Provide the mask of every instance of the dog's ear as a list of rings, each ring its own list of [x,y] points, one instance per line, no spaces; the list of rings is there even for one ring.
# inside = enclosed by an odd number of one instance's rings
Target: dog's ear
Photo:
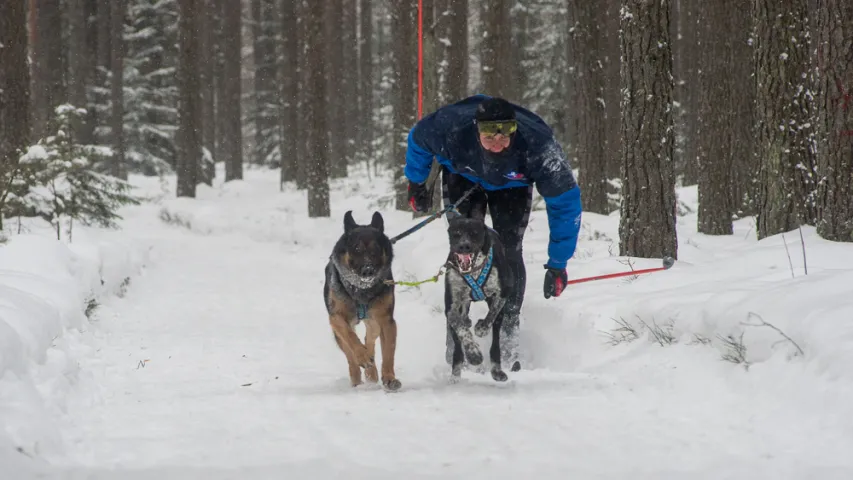
[[[371,227],[375,228],[384,234],[384,219],[378,211],[374,212],[371,223]]]
[[[354,228],[358,226],[354,220],[352,215],[352,211],[347,211],[344,216],[344,232],[347,233]]]

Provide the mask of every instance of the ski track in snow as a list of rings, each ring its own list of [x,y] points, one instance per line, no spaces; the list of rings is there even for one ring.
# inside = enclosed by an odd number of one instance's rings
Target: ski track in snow
[[[345,358],[335,346],[322,303],[323,265],[340,230],[343,205],[337,206],[328,225],[307,242],[286,244],[253,239],[242,233],[200,234],[160,224],[154,207],[144,207],[124,224],[124,233],[151,241],[151,263],[123,297],[111,299],[99,310],[92,356],[80,359],[82,370],[92,373],[77,386],[62,422],[68,453],[49,460],[69,478],[329,478],[340,473],[350,478],[517,478],[524,473],[540,478],[850,478],[851,419],[826,413],[849,411],[849,398],[824,393],[821,379],[805,385],[785,380],[788,373],[805,378],[804,368],[777,357],[748,371],[721,361],[717,350],[680,344],[662,348],[645,341],[614,347],[603,344],[589,304],[583,305],[584,292],[601,292],[606,286],[570,289],[561,304],[541,298],[541,258],[528,263],[528,283],[521,342],[528,356],[526,371],[510,374],[509,383],[497,384],[488,376],[466,371],[460,384],[447,385],[449,367],[444,364],[444,320],[441,311],[442,281],[417,290],[398,289],[396,314],[399,328],[396,369],[403,390],[388,394],[375,385],[349,386]],[[443,255],[443,225],[395,246],[395,275],[402,271],[424,279]],[[525,244],[539,243],[527,256],[544,252],[547,228],[528,235]],[[385,222],[394,233],[411,220]],[[367,223],[367,208],[355,220]]]

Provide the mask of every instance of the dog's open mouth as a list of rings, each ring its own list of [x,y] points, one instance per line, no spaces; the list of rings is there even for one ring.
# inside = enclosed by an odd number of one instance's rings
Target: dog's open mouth
[[[461,272],[468,272],[472,270],[473,264],[473,260],[474,254],[462,254],[456,253],[457,266]]]

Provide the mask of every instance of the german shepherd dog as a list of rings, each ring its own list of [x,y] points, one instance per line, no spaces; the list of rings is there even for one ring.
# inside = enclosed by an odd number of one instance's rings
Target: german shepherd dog
[[[449,220],[448,231],[450,250],[447,261],[449,266],[445,280],[445,313],[450,334],[454,347],[452,358],[451,382],[459,381],[463,362],[466,358],[470,365],[477,366],[483,362],[483,356],[471,332],[472,321],[469,317],[470,302],[483,300],[488,303],[488,314],[474,325],[474,333],[479,337],[485,337],[491,330],[492,340],[490,351],[491,375],[495,381],[502,382],[508,379],[501,367],[501,349],[500,332],[503,319],[501,313],[507,298],[511,295],[515,283],[512,271],[507,264],[504,249],[496,232],[486,227],[483,218],[455,216]],[[477,294],[468,281],[473,281],[478,284],[482,298],[473,298]]]
[[[324,298],[332,330],[337,344],[346,356],[352,387],[362,384],[362,367],[368,381],[375,383],[380,379],[374,362],[375,342],[379,337],[382,351],[381,377],[384,388],[393,391],[401,388],[401,382],[396,379],[394,370],[397,330],[394,314],[395,299],[392,271],[393,250],[390,240],[384,233],[384,221],[380,213],[374,212],[370,225],[357,225],[353,218],[352,211],[347,211],[344,217],[344,233],[336,243],[325,270]],[[366,327],[365,343],[361,342],[355,331],[355,327],[363,319]]]

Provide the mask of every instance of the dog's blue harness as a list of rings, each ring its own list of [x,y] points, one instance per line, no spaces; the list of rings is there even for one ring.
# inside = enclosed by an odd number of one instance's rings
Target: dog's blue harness
[[[368,305],[366,304],[358,303],[356,304],[357,310],[357,316],[358,320],[363,320],[367,318]]]
[[[464,279],[468,284],[471,290],[472,301],[481,301],[485,299],[485,294],[482,289],[482,287],[485,283],[491,270],[493,258],[493,248],[490,247],[487,259],[484,266],[476,280],[469,274],[462,275]]]

